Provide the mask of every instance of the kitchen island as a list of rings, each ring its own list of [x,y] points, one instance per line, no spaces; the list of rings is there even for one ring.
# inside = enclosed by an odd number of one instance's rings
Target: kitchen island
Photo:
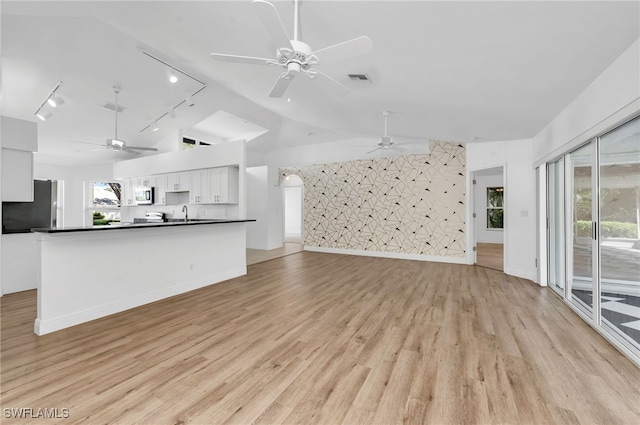
[[[198,220],[163,223],[130,223],[114,226],[79,227],[32,229],[37,235],[40,267],[37,292],[37,316],[34,326],[35,334],[42,335],[206,286],[246,274],[246,223],[256,220]]]

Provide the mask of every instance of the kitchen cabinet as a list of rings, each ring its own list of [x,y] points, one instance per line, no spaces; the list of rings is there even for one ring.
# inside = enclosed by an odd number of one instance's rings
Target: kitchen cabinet
[[[33,176],[33,152],[11,149],[2,148],[2,180],[2,201],[7,202],[32,202],[34,199]]]
[[[156,177],[154,176],[145,176],[143,177],[137,177],[137,187],[155,187],[156,185]]]
[[[135,189],[137,185],[137,178],[126,178],[121,181],[121,206],[135,206]]]
[[[190,182],[190,176],[189,172],[178,172],[176,173],[171,173],[167,174],[167,181],[166,192],[182,192],[190,190],[189,186]]]
[[[203,169],[201,170],[195,170],[190,172],[190,204],[207,204],[212,203],[211,190],[211,184],[210,169]]]
[[[154,177],[155,181],[154,200],[154,205],[166,205],[166,197],[167,179],[167,175],[159,175]]]
[[[34,202],[34,191],[33,152],[38,152],[38,136],[36,123],[24,120],[3,116],[0,119],[0,140],[2,151],[2,161],[0,165],[2,188],[2,201],[19,202]]]
[[[211,203],[216,204],[237,204],[239,197],[239,169],[235,167],[216,167],[209,170],[211,192]]]

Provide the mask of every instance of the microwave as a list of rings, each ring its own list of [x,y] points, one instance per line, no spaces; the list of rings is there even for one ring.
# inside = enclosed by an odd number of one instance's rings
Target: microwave
[[[134,198],[135,200],[135,204],[140,205],[150,205],[154,204],[154,187],[140,187],[135,189],[135,194]]]

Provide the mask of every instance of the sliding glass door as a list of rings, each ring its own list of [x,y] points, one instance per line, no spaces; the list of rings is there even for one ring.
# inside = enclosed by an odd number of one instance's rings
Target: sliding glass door
[[[566,155],[567,167],[567,181],[570,188],[571,200],[568,206],[571,234],[568,242],[568,280],[570,284],[571,302],[590,318],[593,318],[595,261],[594,260],[592,238],[594,234],[595,225],[593,215],[593,156],[594,143],[591,142]]]
[[[601,284],[600,303],[602,323],[624,344],[629,344],[640,350],[640,153],[640,117],[600,137],[599,171],[600,189],[599,193],[600,215],[600,228]]]
[[[548,280],[550,288],[557,292],[587,320],[640,364],[640,116],[596,138],[547,165]]]
[[[564,296],[565,284],[565,277],[564,218],[564,158],[558,160],[547,165],[548,201],[547,227],[548,235],[548,257],[549,273],[548,280],[549,286]]]

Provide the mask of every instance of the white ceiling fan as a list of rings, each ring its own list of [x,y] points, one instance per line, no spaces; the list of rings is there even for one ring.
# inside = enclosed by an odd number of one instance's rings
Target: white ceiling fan
[[[418,148],[411,150],[420,153],[428,153],[429,147],[429,142],[418,139],[397,138],[395,139],[388,135],[388,118],[391,112],[387,111],[383,111],[382,113],[384,120],[384,135],[379,140],[376,148],[366,153],[371,154],[379,150],[391,150],[399,152],[407,152],[406,148],[399,146],[399,142],[403,142],[403,146],[414,145]]]
[[[210,55],[215,59],[221,61],[265,65],[272,65],[284,68],[268,96],[276,98],[281,97],[297,74],[302,73],[311,79],[319,77],[331,82],[338,89],[348,93],[351,89],[314,67],[322,63],[329,63],[365,54],[372,51],[372,43],[369,37],[363,36],[313,51],[310,46],[300,40],[298,36],[299,9],[298,0],[294,0],[294,32],[293,39],[290,38],[274,5],[264,0],[253,0],[252,4],[265,29],[278,47],[275,58],[264,58],[216,53]]]
[[[120,89],[119,87],[113,87],[115,98],[114,108],[115,116],[115,135],[113,139],[106,139],[105,145],[102,145],[93,143],[76,141],[70,141],[76,143],[88,144],[102,147],[98,149],[94,149],[91,151],[106,150],[121,151],[134,154],[139,154],[139,151],[157,151],[157,148],[134,146],[127,145],[126,142],[118,138],[118,112],[120,109],[118,103],[118,96]]]

